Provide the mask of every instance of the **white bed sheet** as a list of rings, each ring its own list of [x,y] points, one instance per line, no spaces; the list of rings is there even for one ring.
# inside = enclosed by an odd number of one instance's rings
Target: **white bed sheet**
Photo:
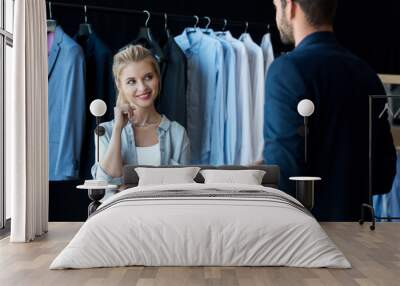
[[[261,186],[232,184],[195,184],[187,184],[137,187],[126,190],[106,200],[99,209],[106,208],[86,221],[72,240],[51,264],[50,269],[105,267],[136,265],[155,266],[276,266],[350,268],[350,264],[343,254],[331,240],[313,217],[292,206],[272,201],[251,198],[188,198],[148,199],[125,201],[113,204],[119,198],[133,192],[173,190],[200,190],[215,188],[222,190],[261,190],[270,192],[297,202],[294,198],[278,190]]]

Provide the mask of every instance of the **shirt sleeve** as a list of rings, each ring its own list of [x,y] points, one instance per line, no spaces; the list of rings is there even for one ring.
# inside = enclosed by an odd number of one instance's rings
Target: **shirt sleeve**
[[[219,165],[224,164],[224,139],[225,129],[226,107],[225,71],[223,49],[221,44],[217,41],[216,46],[215,63],[216,69],[215,94],[215,98],[214,103],[212,106],[212,117],[211,126],[210,157],[209,164],[214,165]]]
[[[236,80],[236,56],[232,47],[227,55],[226,59],[226,63],[225,65],[230,67],[226,69],[227,77],[226,82],[227,86],[226,93],[226,110],[225,133],[226,135],[224,144],[225,164],[231,165],[239,163],[235,159],[237,155],[240,152],[239,147],[238,125],[238,121]]]
[[[102,168],[98,162],[94,162],[96,163],[92,166],[91,172],[94,179],[103,180],[107,181],[110,184],[122,185],[123,177],[115,177],[115,178],[106,173],[104,169]],[[99,137],[99,157],[100,161],[101,159],[105,154],[107,150],[110,141],[110,137],[107,131],[104,135]],[[95,144],[95,151],[97,155],[97,137],[96,132],[94,136]]]
[[[181,153],[180,164],[185,165],[186,165],[190,164],[191,160],[190,149],[190,141],[186,131],[184,131],[183,138]]]
[[[253,141],[252,137],[253,131],[251,116],[252,104],[252,100],[251,96],[252,92],[251,87],[250,71],[249,58],[246,49],[242,43],[242,46],[240,56],[240,62],[238,67],[237,65],[239,79],[236,80],[240,81],[239,89],[239,93],[237,94],[239,111],[238,112],[240,115],[240,133],[241,140],[240,147],[240,157],[239,161],[241,165],[247,165],[251,164],[254,160],[253,155]]]

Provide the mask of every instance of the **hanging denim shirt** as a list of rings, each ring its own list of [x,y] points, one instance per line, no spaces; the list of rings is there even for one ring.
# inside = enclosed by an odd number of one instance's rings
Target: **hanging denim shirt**
[[[190,148],[189,139],[184,128],[178,123],[174,121],[170,121],[164,114],[157,130],[157,135],[160,148],[161,160],[161,165],[185,165],[190,163]],[[123,129],[121,135],[121,149],[122,163],[123,165],[132,164],[137,165],[138,163],[134,134],[132,126],[128,123]],[[105,134],[99,138],[99,153],[100,161],[106,152],[110,141],[115,121],[113,120],[101,124],[105,129]],[[95,163],[92,168],[92,176],[96,179],[105,180],[111,184],[122,185],[122,177],[114,178],[107,174],[98,163]],[[96,144],[96,153],[97,151],[97,142]]]
[[[223,132],[224,121],[222,116],[214,113],[216,99],[224,96],[223,49],[219,41],[202,33],[200,29],[186,28],[183,33],[175,38],[177,43],[185,54],[187,58],[187,76],[188,80],[186,98],[187,96],[187,127],[188,133],[191,143],[192,164],[215,164],[223,160]]]
[[[85,64],[83,51],[78,44],[71,39],[68,35],[64,33],[61,27],[57,26],[55,31],[54,40],[51,47],[48,58],[48,113],[49,129],[48,133],[49,139],[49,180],[54,181],[71,180],[79,178],[80,159],[84,132],[86,103],[85,94]]]

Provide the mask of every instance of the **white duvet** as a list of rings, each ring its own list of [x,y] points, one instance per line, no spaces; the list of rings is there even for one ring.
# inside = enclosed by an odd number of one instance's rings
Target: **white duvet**
[[[49,269],[105,267],[136,265],[155,266],[277,266],[351,268],[348,261],[312,216],[291,205],[278,200],[265,200],[260,198],[230,197],[193,197],[155,198],[118,201],[121,197],[148,191],[189,190],[200,192],[205,189],[212,189],[232,191],[261,190],[299,204],[295,199],[278,190],[261,186],[230,184],[181,184],[173,185],[137,187],[126,190],[106,200],[98,209],[104,209],[88,219],[72,240],[51,264]]]

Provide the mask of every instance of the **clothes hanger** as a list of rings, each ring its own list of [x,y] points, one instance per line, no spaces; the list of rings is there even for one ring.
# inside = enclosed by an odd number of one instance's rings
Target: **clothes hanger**
[[[247,21],[245,23],[245,29],[244,34],[247,34],[248,32],[248,27],[249,25]]]
[[[80,24],[78,32],[78,36],[86,36],[90,35],[93,31],[91,24],[90,25],[87,21],[87,7],[88,6],[84,5],[84,23]]]
[[[225,34],[225,30],[227,26],[227,19],[224,18],[223,21],[224,19],[224,25],[222,29],[222,33],[223,31]]]
[[[171,36],[170,31],[169,31],[167,23],[168,17],[167,13],[164,13],[165,24],[164,28],[167,38],[170,38]]]
[[[211,32],[209,28],[209,26],[211,23],[211,18],[207,16],[203,17],[205,19],[208,21],[207,26],[206,24],[204,31],[203,29],[203,33],[207,34],[207,35],[211,34]]]
[[[47,32],[55,32],[57,24],[56,20],[52,19],[52,4],[51,2],[47,2],[49,3],[49,19],[47,21]]]
[[[225,30],[227,26],[227,21],[228,23],[227,19],[224,18],[223,20],[224,22],[224,26],[222,27],[222,31],[218,32],[216,32],[216,34],[217,36],[226,35],[226,31]]]
[[[145,22],[145,26],[140,28],[139,32],[137,36],[136,40],[145,40],[149,42],[149,43],[153,43],[154,41],[152,34],[149,27],[148,28],[148,23],[150,19],[151,15],[149,11],[145,10],[143,10],[143,14],[144,12],[147,16],[147,18]]]
[[[196,15],[192,16],[195,18],[196,22],[193,28],[187,30],[188,33],[192,33],[197,31],[198,26],[199,22],[199,17]]]
[[[379,118],[380,120],[385,113],[386,112],[393,117],[395,117],[392,111],[389,107],[389,105],[390,104],[386,103],[383,110],[382,111],[379,116]]]
[[[145,26],[140,28],[139,32],[135,40],[132,41],[133,44],[139,44],[145,47],[146,48],[150,49],[153,55],[158,61],[160,63],[164,61],[165,59],[163,52],[158,43],[154,38],[148,25],[151,15],[149,11],[145,10],[142,11],[147,15],[147,18],[145,22]]]
[[[241,36],[240,36],[239,40],[244,41],[248,40],[246,41],[254,42],[251,36],[248,32],[248,28],[249,24],[246,20],[245,25],[245,29]]]

